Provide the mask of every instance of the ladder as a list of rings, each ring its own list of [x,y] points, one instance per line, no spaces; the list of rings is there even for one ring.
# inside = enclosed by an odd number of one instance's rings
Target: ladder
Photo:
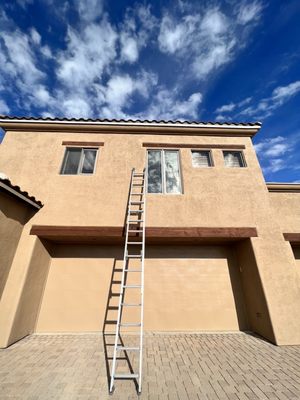
[[[118,312],[111,375],[109,392],[112,393],[114,389],[114,384],[116,379],[135,379],[138,383],[138,392],[141,393],[142,385],[142,365],[143,343],[143,315],[144,293],[144,267],[145,245],[146,190],[147,186],[147,173],[145,168],[140,174],[133,168],[131,174],[129,197],[127,210],[125,242],[123,263],[120,294],[118,308]],[[118,358],[121,351],[128,352],[135,352],[138,356],[138,373],[116,373]],[[118,344],[120,333],[122,327],[130,327],[137,330],[136,332],[139,337],[139,344],[135,347],[128,347]],[[123,322],[123,311],[128,307],[137,307],[140,311],[139,313],[140,319],[133,323],[129,323]],[[138,289],[140,294],[138,303],[124,303],[126,291]],[[132,285],[127,283],[128,279],[133,273],[135,277],[140,276],[139,284]],[[139,260],[139,269],[130,267],[130,262],[132,259]]]

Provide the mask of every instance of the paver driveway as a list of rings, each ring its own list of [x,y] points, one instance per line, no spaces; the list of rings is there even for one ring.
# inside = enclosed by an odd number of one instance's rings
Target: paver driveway
[[[111,396],[108,395],[107,367],[105,359],[105,347],[107,351],[107,357],[111,358],[113,337],[107,336],[104,342],[102,335],[91,334],[83,335],[46,335],[30,336],[8,348],[0,351],[0,399],[40,400],[57,399],[90,399],[108,399],[112,400],[123,399],[224,399],[236,400],[271,399],[300,399],[300,346],[276,347],[261,339],[245,333],[235,334],[145,334],[145,348],[143,390],[142,395],[137,397],[133,381],[117,380],[115,393]],[[123,339],[128,344],[133,343],[134,337],[129,335]]]

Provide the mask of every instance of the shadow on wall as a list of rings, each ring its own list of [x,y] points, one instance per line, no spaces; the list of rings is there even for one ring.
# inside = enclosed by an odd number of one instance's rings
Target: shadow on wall
[[[34,332],[37,319],[46,284],[49,268],[51,261],[50,250],[51,252],[51,244],[45,241],[42,241],[38,238],[37,238],[31,258],[25,281],[20,298],[14,320],[13,325],[9,339],[9,344],[10,344]]]
[[[300,260],[300,246],[292,246],[293,253],[295,258],[295,260]]]
[[[241,279],[249,323],[250,330],[265,338],[275,344],[276,342],[269,311],[262,283],[256,261],[251,242],[251,239],[247,239],[240,242],[235,246],[239,268],[241,272]]]

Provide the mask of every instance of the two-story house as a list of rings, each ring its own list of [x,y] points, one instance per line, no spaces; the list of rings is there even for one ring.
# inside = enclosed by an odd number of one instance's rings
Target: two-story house
[[[204,123],[196,122],[52,119],[0,117],[0,125],[6,132],[0,150],[0,177],[0,222],[2,226],[0,252],[0,346],[5,347],[33,332],[89,332],[115,328],[109,324],[115,319],[119,274],[123,259],[124,233],[130,179],[132,167],[141,172],[146,166],[148,173],[148,189],[147,193],[144,321],[146,331],[252,331],[279,345],[300,343],[300,184],[266,184],[251,140],[260,128],[260,123]],[[134,309],[128,311],[130,318],[134,318]]]

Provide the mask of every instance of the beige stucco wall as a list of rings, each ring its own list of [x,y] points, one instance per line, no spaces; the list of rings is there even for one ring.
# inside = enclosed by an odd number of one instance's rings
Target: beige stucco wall
[[[268,338],[279,344],[300,344],[300,278],[295,267],[295,259],[289,243],[284,241],[282,234],[283,228],[290,232],[299,232],[300,226],[298,215],[299,203],[294,199],[289,207],[289,213],[277,212],[272,196],[268,191],[250,138],[234,136],[210,136],[157,134],[79,133],[58,131],[54,132],[7,132],[0,149],[0,170],[4,171],[11,179],[42,200],[46,205],[30,222],[39,225],[123,226],[125,217],[131,167],[135,167],[140,170],[144,167],[146,156],[146,149],[142,147],[142,142],[156,142],[190,144],[246,145],[245,156],[247,168],[225,168],[221,149],[212,150],[215,167],[204,169],[192,168],[191,151],[187,148],[180,149],[180,155],[184,191],[184,195],[147,195],[147,226],[180,227],[256,227],[259,237],[251,239],[250,244],[254,262],[247,269],[257,267],[262,296],[265,300],[265,312],[258,311],[263,306],[253,304],[252,316],[259,313],[267,320],[256,324],[251,320],[252,325]],[[94,141],[103,141],[105,146],[100,149],[95,175],[90,176],[63,176],[59,174],[64,152],[63,140]],[[24,271],[28,270],[30,263],[24,255],[28,250],[21,246],[13,263]],[[248,290],[248,299],[256,296],[256,290]],[[14,284],[22,291],[23,286],[21,281]],[[188,286],[193,291],[193,281],[188,281]],[[167,264],[162,264],[161,269],[167,271]],[[18,302],[20,297],[13,300],[14,307]],[[185,269],[178,262],[177,269]],[[296,214],[293,219],[291,212]]]
[[[244,330],[248,328],[239,270],[234,254],[230,248],[214,246],[190,246],[186,247],[158,246],[148,246],[145,268],[145,330],[156,331],[195,331]],[[116,328],[109,322],[116,320],[117,311],[109,308],[118,304],[118,297],[109,297],[110,280],[119,281],[121,277],[121,272],[115,272],[112,277],[113,268],[120,268],[122,264],[122,249],[118,247],[77,246],[59,245],[52,252],[52,260],[36,327],[36,332],[68,332],[101,331],[104,325],[107,332]],[[124,308],[123,321],[134,322],[139,320],[139,308]],[[140,289],[128,289],[125,302],[131,303],[138,302]],[[139,283],[140,273],[132,273],[127,283],[132,284]],[[112,284],[112,293],[118,293],[120,285]],[[107,304],[109,309],[106,315]]]
[[[214,167],[205,169],[193,168],[190,149],[180,149],[184,195],[148,195],[148,226],[252,226],[256,224],[263,205],[256,198],[267,197],[265,185],[250,138],[236,137],[185,136],[126,134],[91,134],[48,132],[36,133],[8,132],[1,146],[0,166],[4,172],[37,197],[42,199],[45,205],[35,218],[34,223],[49,225],[79,225],[122,226],[124,222],[131,168],[136,167],[139,171],[144,167],[146,158],[146,149],[141,146],[143,142],[187,143],[202,144],[235,144],[246,145],[245,156],[248,168],[225,168],[221,149],[213,149]],[[100,148],[95,174],[91,176],[64,176],[59,174],[65,147],[61,145],[63,140],[94,141],[102,141],[106,144]],[[18,161],[22,156],[22,164]],[[85,212],[88,206],[89,212]],[[176,219],[172,218],[175,213]]]
[[[1,191],[0,194],[0,301],[10,269],[12,261],[16,251],[21,233],[24,225],[33,213],[32,209],[29,207],[22,201],[12,196]]]
[[[287,233],[300,233],[300,193],[294,193],[274,192],[270,192],[269,195],[271,203],[272,208],[276,219],[281,228],[282,232]]]

